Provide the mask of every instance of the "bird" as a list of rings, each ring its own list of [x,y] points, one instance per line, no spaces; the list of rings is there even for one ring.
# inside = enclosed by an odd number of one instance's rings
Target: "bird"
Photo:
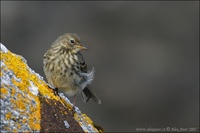
[[[63,92],[63,93],[68,95],[69,96],[74,96],[74,101],[73,105],[75,106],[76,98],[77,95],[81,93],[81,97],[84,102],[87,102],[90,98],[94,100],[96,103],[101,104],[101,100],[100,100],[92,89],[91,84],[94,78],[94,72],[95,72],[94,68],[88,72],[87,68],[87,64],[85,62],[84,58],[80,52],[80,51],[84,50],[88,50],[81,42],[79,36],[78,36],[74,33],[65,33],[57,38],[52,44],[50,48],[47,50],[43,57],[43,69],[47,80],[49,85],[53,86],[58,95],[58,92]]]

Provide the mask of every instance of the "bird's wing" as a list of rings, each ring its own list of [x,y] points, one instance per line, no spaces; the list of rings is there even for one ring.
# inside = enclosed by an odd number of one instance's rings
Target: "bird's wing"
[[[77,52],[79,53],[77,53],[80,67],[80,70],[85,73],[87,73],[87,66],[83,57],[81,54],[82,53]]]
[[[100,100],[94,92],[89,85],[88,86],[84,88],[81,94],[81,97],[84,102],[87,102],[91,97],[96,103],[101,104],[101,101]],[[79,61],[81,71],[85,73],[87,73],[87,66],[82,55],[80,54],[82,53],[76,53],[78,54],[78,58],[80,62]]]

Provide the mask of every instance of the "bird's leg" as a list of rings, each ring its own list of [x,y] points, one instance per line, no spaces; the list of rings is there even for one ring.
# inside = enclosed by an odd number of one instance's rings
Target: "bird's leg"
[[[75,112],[75,108],[76,98],[77,94],[75,94],[74,97],[73,105],[72,110],[73,115]]]
[[[76,93],[74,96],[73,106],[75,107],[76,99]]]
[[[58,95],[58,88],[54,88],[54,91],[55,95]]]

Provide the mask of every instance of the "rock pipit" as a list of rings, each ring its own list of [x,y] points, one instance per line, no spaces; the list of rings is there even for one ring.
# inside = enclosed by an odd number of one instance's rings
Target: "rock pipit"
[[[90,70],[92,71],[87,71],[87,66],[82,55],[81,56],[80,50],[87,50],[87,48],[81,44],[80,39],[76,34],[68,33],[65,34],[57,38],[50,48],[47,51],[44,55],[43,60],[43,64],[44,72],[46,76],[48,83],[56,89],[57,91],[62,92],[70,96],[74,96],[74,105],[75,107],[76,96],[78,92],[81,92],[82,101],[87,102],[91,97],[96,103],[100,104],[101,102],[94,92],[91,90],[90,85],[93,79],[94,73],[94,69]]]

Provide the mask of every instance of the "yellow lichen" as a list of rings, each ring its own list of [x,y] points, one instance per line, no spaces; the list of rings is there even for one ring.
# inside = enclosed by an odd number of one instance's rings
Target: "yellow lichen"
[[[81,121],[84,121],[91,125],[91,127],[92,125],[94,130],[95,128],[97,133],[98,131],[94,126],[92,121],[86,114],[82,114],[82,116],[83,120]],[[76,114],[74,114],[74,117],[76,121],[78,121],[80,126],[82,126],[82,123],[80,121],[79,123],[80,119],[79,117],[81,117]],[[86,131],[85,130],[85,132],[86,132]]]
[[[11,96],[14,97],[16,93],[16,92],[15,88],[12,87],[10,91],[11,91]],[[13,82],[15,82],[14,80]]]
[[[21,121],[24,125],[25,124],[27,123],[27,119],[21,119]]]
[[[17,124],[17,128],[20,129],[21,127],[21,125],[19,124]]]
[[[67,102],[63,99],[61,99],[60,103],[61,101],[61,103],[69,108],[69,110],[71,110],[73,106]]]
[[[8,94],[8,90],[4,88],[1,88],[0,91],[0,95],[1,93],[0,97],[3,98],[5,97],[3,96]]]
[[[82,114],[82,115],[86,121],[90,124],[93,124],[92,120],[85,114]]]
[[[16,129],[13,129],[12,132],[20,132]]]
[[[12,99],[10,99],[11,104],[12,102],[13,108],[17,107],[15,105],[16,100]]]
[[[28,105],[25,100],[24,100],[21,98],[16,100],[18,101],[16,102],[15,103],[17,107],[17,108],[21,110],[21,112],[26,110],[26,108],[27,110],[26,105]],[[27,100],[27,99],[26,98],[26,100]]]
[[[1,51],[2,58],[1,60],[3,61],[7,68],[13,72],[17,79],[18,77],[19,81],[16,81],[16,79],[12,78],[12,83],[19,88],[24,93],[28,93],[29,96],[34,99],[35,102],[37,103],[35,107],[30,106],[31,110],[34,110],[33,113],[30,113],[30,117],[28,117],[29,121],[29,126],[35,130],[40,130],[40,124],[39,122],[41,118],[40,115],[40,102],[37,96],[33,95],[29,90],[28,88],[30,85],[30,80],[34,81],[33,82],[37,79],[35,75],[29,72],[28,68],[27,70],[27,65],[22,61],[21,57],[14,54],[9,51],[6,53],[2,53]],[[31,103],[31,99],[29,98],[23,98],[21,94],[16,94],[16,92],[15,88],[11,88],[11,96],[13,97],[16,95],[17,100],[12,99],[10,100],[12,104],[14,109],[17,110],[19,109],[22,114],[23,112],[25,116],[26,115],[27,105],[30,105]],[[24,119],[21,121],[25,124],[28,122],[26,121],[28,120]],[[9,118],[10,114],[7,114],[7,118]],[[35,119],[35,121],[32,120]],[[4,89],[3,91],[5,92]],[[2,74],[1,75],[2,77]],[[32,78],[33,77],[35,78]],[[24,99],[26,100],[23,100]]]
[[[6,116],[6,120],[9,120],[11,118],[12,114],[13,113],[9,112],[4,116]]]
[[[1,72],[0,70],[0,77],[2,77],[4,75],[2,70]]]

